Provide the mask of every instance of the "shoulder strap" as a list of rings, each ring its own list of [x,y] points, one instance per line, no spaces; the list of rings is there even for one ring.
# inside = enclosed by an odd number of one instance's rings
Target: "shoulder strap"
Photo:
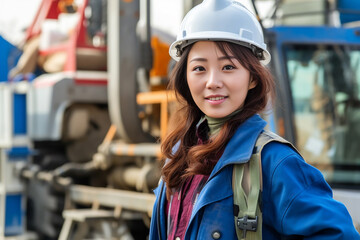
[[[235,164],[233,170],[233,180],[234,204],[234,218],[236,231],[238,239],[254,240],[258,240],[262,239],[262,218],[261,203],[262,181],[261,156],[261,152],[264,146],[268,143],[274,141],[285,143],[293,147],[289,142],[274,133],[267,131],[263,131],[259,136],[255,144],[252,156],[247,163],[239,164]]]

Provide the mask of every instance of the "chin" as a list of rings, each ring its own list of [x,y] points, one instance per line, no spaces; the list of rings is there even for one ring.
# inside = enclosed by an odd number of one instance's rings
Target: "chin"
[[[223,118],[227,116],[228,114],[214,113],[209,113],[211,114],[205,114],[209,117],[214,118]]]

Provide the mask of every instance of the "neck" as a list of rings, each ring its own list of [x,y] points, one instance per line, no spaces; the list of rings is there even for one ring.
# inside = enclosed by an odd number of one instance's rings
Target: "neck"
[[[216,118],[210,117],[206,115],[205,116],[205,117],[207,120],[208,125],[210,130],[210,136],[213,136],[217,134],[220,130],[223,125],[230,119],[241,111],[243,109],[239,109],[226,116],[222,118]]]

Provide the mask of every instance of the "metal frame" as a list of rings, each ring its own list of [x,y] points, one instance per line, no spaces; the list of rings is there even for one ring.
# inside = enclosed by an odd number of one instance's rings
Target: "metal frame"
[[[35,79],[30,88],[27,96],[28,116],[28,133],[31,138],[35,140],[60,140],[62,136],[63,119],[66,109],[76,103],[93,104],[105,104],[107,100],[107,75],[105,72],[85,71],[78,71],[74,72],[64,72],[49,74],[44,74]]]
[[[141,105],[150,104],[160,104],[160,139],[164,139],[166,135],[168,126],[168,105],[170,102],[174,102],[176,100],[175,93],[172,91],[153,91],[155,92],[138,93],[137,96],[137,103]]]
[[[7,148],[11,146],[12,138],[12,131],[13,127],[12,122],[12,101],[12,92],[10,87],[8,83],[4,83],[0,84],[0,112],[2,115],[0,119],[0,148]]]
[[[5,177],[6,171],[5,165],[6,163],[6,155],[5,150],[0,147],[0,239],[3,239],[5,236],[5,222],[6,198],[6,190],[5,185],[6,175]]]
[[[154,194],[114,189],[93,187],[78,185],[72,185],[69,190],[69,196],[70,200],[76,203],[86,204],[90,204],[96,203],[101,206],[110,207],[114,208],[119,207],[123,210],[128,210],[146,213],[151,216],[155,200],[155,196]]]
[[[284,46],[287,44],[325,44],[323,45],[341,44],[358,46],[360,39],[358,35],[360,28],[347,28],[325,27],[315,27],[311,26],[307,27],[278,26],[267,29],[267,36],[271,46],[271,52],[275,74],[277,77],[278,85],[282,87],[277,88],[279,99],[278,104],[281,104],[276,108],[278,112],[276,117],[278,120],[281,116],[284,121],[285,135],[284,137],[288,140],[296,144],[296,133],[294,128],[293,109],[292,94],[290,86],[288,74],[286,69],[286,65],[284,53]],[[330,35],[333,37],[326,37]]]
[[[69,189],[69,194],[68,196],[71,203],[78,203],[90,205],[93,207],[92,208],[86,209],[74,209],[64,210],[63,215],[65,219],[59,238],[61,240],[67,240],[71,236],[74,225],[78,223],[78,229],[74,234],[74,239],[82,239],[85,235],[90,224],[93,223],[97,224],[103,221],[108,222],[119,222],[120,218],[124,218],[123,210],[127,210],[134,211],[138,213],[146,213],[150,217],[152,213],[153,206],[155,201],[155,195],[151,194],[129,191],[120,190],[105,188],[92,187],[79,185],[72,185]],[[100,206],[113,208],[113,210],[106,210],[100,209]]]
[[[13,103],[12,98],[12,92],[10,87],[8,83],[4,83],[0,85],[0,112],[2,113],[2,117],[0,119],[0,239],[3,239],[5,236],[5,222],[6,200],[6,167],[7,161],[5,149],[11,147],[12,137],[12,131],[13,127],[12,120],[13,113],[12,112],[12,108]]]

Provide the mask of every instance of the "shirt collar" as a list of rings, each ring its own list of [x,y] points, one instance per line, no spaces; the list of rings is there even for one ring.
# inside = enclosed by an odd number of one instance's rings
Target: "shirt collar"
[[[226,146],[224,152],[215,166],[211,174],[210,178],[214,175],[221,169],[228,164],[241,163],[247,162],[250,158],[252,154],[258,136],[263,130],[267,123],[257,114],[255,114],[239,126],[235,133]]]

